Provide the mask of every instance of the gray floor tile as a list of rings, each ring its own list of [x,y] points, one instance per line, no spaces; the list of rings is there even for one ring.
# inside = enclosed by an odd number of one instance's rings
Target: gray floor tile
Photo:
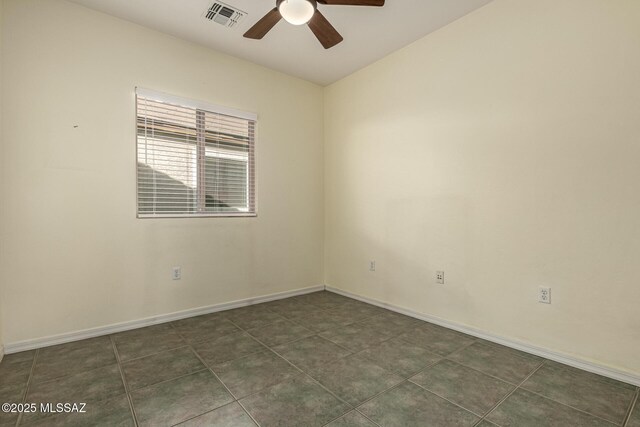
[[[173,425],[190,419],[232,402],[233,398],[211,372],[206,370],[165,382],[160,383],[131,392],[131,396],[138,421],[141,426],[148,426]]]
[[[286,320],[279,320],[266,326],[264,326],[246,331],[261,342],[268,346],[273,346],[289,342],[315,334],[313,332],[299,324]]]
[[[286,318],[291,319],[296,317],[305,316],[311,313],[315,313],[322,312],[323,310],[315,306],[291,299],[283,299],[262,304],[270,310]]]
[[[392,337],[364,323],[357,323],[345,326],[338,329],[326,331],[318,335],[354,352],[357,352],[369,347],[377,345]]]
[[[315,332],[322,332],[337,329],[341,327],[355,322],[355,320],[350,316],[339,317],[335,315],[329,310],[324,310],[320,311],[314,311],[305,313],[302,315],[293,316],[291,320]]]
[[[364,314],[362,313],[368,309],[351,310],[349,304],[343,304],[337,308],[326,310],[324,311],[325,315],[342,325],[346,325],[358,322],[372,317],[372,314]]]
[[[223,314],[219,313],[204,315],[173,322],[175,329],[183,338],[186,342],[193,343],[203,341],[213,340],[231,333],[241,331],[235,325],[225,318]]]
[[[262,351],[267,348],[261,344],[245,332],[240,332],[221,337],[215,340],[193,344],[193,348],[209,367],[222,363],[240,358],[250,354]]]
[[[356,411],[353,411],[340,418],[328,424],[327,427],[376,427],[376,425],[361,414]]]
[[[342,304],[335,308],[328,310],[331,316],[346,321],[361,321],[384,313],[387,310],[361,302],[355,301]]]
[[[285,360],[270,351],[257,353],[218,365],[213,366],[212,369],[229,389],[234,396],[238,399],[263,389],[274,384],[288,380],[300,374],[300,371],[293,367]]]
[[[133,390],[171,379],[201,370],[206,368],[189,347],[181,347],[174,350],[169,350],[164,352],[122,363],[122,369],[125,375],[129,390]]]
[[[520,427],[564,427],[569,426],[592,427],[612,427],[614,424],[592,416],[532,393],[522,389],[518,389],[486,417],[488,420],[503,427],[515,426]]]
[[[528,360],[535,361],[542,363],[545,359],[541,357],[528,353],[509,347],[493,342],[477,338],[475,342],[491,346],[497,349],[502,353],[515,355]]]
[[[324,310],[328,309],[332,309],[349,302],[354,301],[354,300],[331,292],[325,291],[321,291],[300,296],[295,298],[299,301],[312,305]]]
[[[227,318],[241,328],[246,330],[267,325],[283,318],[283,317],[263,306],[248,306],[224,312]]]
[[[120,333],[113,335],[121,362],[154,354],[164,351],[184,346],[185,342],[170,324],[162,324]]]
[[[201,360],[214,370],[262,426],[374,426],[373,420],[381,426],[437,425],[474,425],[480,419],[472,413],[483,414],[535,370],[530,379],[483,419],[478,427],[537,426],[610,426],[621,423],[636,392],[636,387],[548,361],[540,370],[541,358],[325,291],[120,333],[113,335],[140,425],[231,426],[256,426],[252,419]],[[110,337],[100,337],[41,349],[34,364],[35,350],[6,356],[0,364],[0,401],[87,402],[87,414],[24,414],[20,425],[57,426],[133,426],[134,422]],[[640,406],[638,402],[625,427],[640,427]],[[0,426],[16,425],[17,415],[0,413]],[[26,382],[33,367],[34,375],[26,398]],[[274,349],[282,358],[267,349],[250,334]],[[299,371],[296,367],[312,375],[321,385]],[[357,405],[366,417],[351,407]]]
[[[312,336],[290,343],[274,347],[275,351],[303,371],[307,371],[314,368],[352,354],[351,352],[325,339],[318,336]]]
[[[313,369],[308,372],[311,376],[342,399],[355,406],[377,394],[401,382],[403,378],[382,368],[368,359],[357,355],[353,355]]]
[[[39,419],[32,422],[22,423],[19,425],[34,427],[38,426],[47,427],[80,427],[91,426],[96,427],[100,426],[109,427],[133,427],[135,425],[128,399],[126,395],[122,395],[109,400],[99,402],[99,404],[87,405],[84,413],[60,413],[44,418]]]
[[[18,386],[23,386],[27,381],[33,365],[33,359],[35,354],[35,350],[5,355],[0,363],[0,394],[4,388],[15,388]]]
[[[262,427],[276,426],[281,427],[292,427],[303,426],[307,427],[322,426],[352,409],[346,403],[342,402],[306,376],[300,375],[292,380],[281,383],[241,400],[243,405]]]
[[[399,386],[367,402],[358,408],[362,413],[381,426],[399,427],[414,426],[473,426],[480,418],[463,409],[413,384],[406,382]]]
[[[627,425],[624,427],[640,427],[640,398],[639,401],[636,401],[634,410],[632,412],[629,419]]]
[[[180,424],[178,425],[181,427],[255,427],[256,425],[238,403],[234,402]]]
[[[522,388],[535,392],[549,398],[608,420],[618,424],[622,424],[635,393],[634,390],[620,386],[609,379],[593,374],[556,363],[546,363],[523,384]]]
[[[395,338],[364,350],[359,354],[373,361],[385,369],[392,371],[406,378],[441,360],[442,357],[423,348],[410,343],[399,338]]]
[[[484,415],[513,390],[515,386],[448,360],[444,360],[413,377],[409,380],[432,392],[478,415]]]
[[[419,326],[425,322],[397,313],[386,310],[384,312],[374,317],[367,319],[367,323],[383,329],[387,329],[393,332],[394,335],[399,335]]]
[[[482,343],[476,343],[448,357],[451,360],[512,383],[517,384],[523,380],[540,365],[540,361],[536,358],[523,357],[512,351],[508,351],[502,348]]]
[[[622,388],[636,392],[636,386],[610,378],[595,374],[582,370],[563,364],[554,361],[548,360],[544,360],[544,367],[553,367],[562,368],[582,373],[584,376],[584,378],[592,378],[593,380]]]
[[[100,367],[116,363],[115,353],[110,338],[106,336],[98,337],[40,349],[37,358],[32,379],[34,383],[47,381],[82,371],[92,370]]]
[[[96,408],[103,401],[125,394],[125,390],[118,365],[112,365],[78,373],[46,382],[31,384],[25,401],[32,403],[87,403],[87,410]],[[51,415],[46,413],[32,413],[23,415],[25,422]]]
[[[28,360],[12,359],[7,356],[0,364],[0,390],[6,387],[10,387],[12,388],[26,384],[33,366],[33,360]]]
[[[5,354],[0,364],[5,364],[5,363],[9,364],[19,362],[29,361],[33,361],[34,355],[35,357],[36,350],[30,350],[9,354]]]
[[[26,382],[23,384],[11,386],[7,386],[0,388],[0,404],[7,403],[13,404],[14,403],[18,404],[22,402],[26,388]],[[8,412],[0,411],[0,425],[11,424],[15,425],[18,417],[18,413],[12,413]]]
[[[400,337],[411,343],[422,347],[430,351],[444,356],[456,351],[475,342],[474,338],[464,334],[435,325],[431,324],[425,322],[406,333]]]

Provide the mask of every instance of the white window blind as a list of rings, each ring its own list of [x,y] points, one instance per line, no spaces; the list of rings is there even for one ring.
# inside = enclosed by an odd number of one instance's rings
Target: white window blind
[[[255,136],[256,116],[251,114],[138,88],[136,92],[137,128],[137,212],[139,217],[222,216],[252,216],[256,215],[255,198]]]

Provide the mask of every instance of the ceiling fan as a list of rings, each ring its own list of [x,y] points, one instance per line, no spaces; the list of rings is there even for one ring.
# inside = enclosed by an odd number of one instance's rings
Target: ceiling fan
[[[300,25],[307,24],[316,37],[326,50],[341,42],[343,38],[322,14],[317,9],[317,4],[330,5],[371,6],[376,6],[380,7],[384,5],[385,0],[276,0],[276,7],[270,11],[243,35],[244,37],[254,39],[261,39],[283,18],[288,22],[294,25]]]

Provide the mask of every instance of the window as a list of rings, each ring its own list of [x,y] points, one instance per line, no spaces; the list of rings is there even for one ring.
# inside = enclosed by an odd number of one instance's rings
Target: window
[[[137,88],[136,93],[137,129],[137,217],[225,216],[255,216],[255,137],[256,115],[246,113]]]

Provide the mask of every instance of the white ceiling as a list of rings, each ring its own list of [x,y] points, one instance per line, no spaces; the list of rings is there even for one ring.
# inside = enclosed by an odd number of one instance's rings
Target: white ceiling
[[[77,3],[144,26],[188,40],[321,85],[330,84],[360,69],[486,4],[492,0],[387,0],[384,7],[317,6],[344,38],[343,42],[327,51],[323,48],[307,26],[293,26],[282,20],[261,41],[243,38],[243,33],[275,6],[275,0],[222,0],[226,3],[249,13],[235,28],[228,28],[203,18],[203,14],[214,0],[71,0]]]

